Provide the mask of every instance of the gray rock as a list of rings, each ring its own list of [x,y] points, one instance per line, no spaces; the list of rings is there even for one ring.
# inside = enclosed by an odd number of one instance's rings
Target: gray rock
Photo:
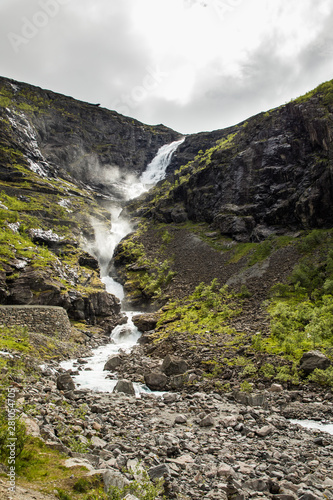
[[[107,444],[107,442],[100,438],[96,436],[93,436],[91,439],[91,443],[94,448],[99,449],[103,449]]]
[[[180,375],[184,373],[188,370],[188,366],[187,364],[183,359],[175,357],[175,356],[168,355],[164,358],[161,369],[164,373],[169,376],[174,375]]]
[[[103,474],[104,487],[104,492],[106,493],[113,487],[120,489],[120,490],[124,488],[129,485],[129,481],[125,476],[118,472],[112,471],[108,471]]]
[[[165,393],[163,396],[163,401],[168,404],[168,403],[172,403],[176,401],[177,399],[177,394],[173,393]]]
[[[202,427],[207,427],[214,426],[215,422],[213,417],[210,415],[208,415],[199,421],[199,426]]]
[[[325,355],[319,351],[313,350],[315,351],[311,351],[304,353],[300,361],[299,369],[303,371],[307,375],[313,372],[316,368],[324,370],[328,368],[332,362],[328,359]]]
[[[296,496],[289,494],[276,494],[278,495],[274,495],[274,500],[295,500],[296,498]]]
[[[170,377],[170,387],[177,390],[181,389],[184,385],[189,379],[189,377],[187,373],[183,373],[185,374],[175,375]]]
[[[58,390],[62,390],[67,392],[71,391],[75,389],[75,385],[73,380],[69,373],[63,373],[57,377],[57,388]]]
[[[244,392],[237,392],[235,395],[235,399],[242,404],[252,406],[265,406],[266,402],[266,396],[262,393],[252,394],[248,394]]]
[[[116,368],[121,365],[122,361],[122,360],[121,356],[117,355],[114,355],[110,357],[105,364],[103,370],[111,371],[115,371]]]
[[[313,492],[304,492],[300,498],[299,496],[299,500],[320,500],[320,498],[312,493]]]
[[[165,473],[166,474],[169,475],[170,473],[169,467],[165,464],[162,464],[151,468],[148,470],[148,474],[151,480],[152,480],[163,477]]]
[[[174,422],[176,424],[185,424],[187,421],[187,419],[185,415],[179,414],[180,415],[176,415]]]
[[[279,393],[279,392],[283,392],[283,386],[281,384],[273,383],[269,389],[270,392]]]
[[[274,431],[274,427],[271,425],[266,425],[257,430],[256,433],[259,437],[265,437],[272,433]]]
[[[168,381],[168,377],[163,373],[159,372],[155,371],[157,372],[151,372],[144,375],[145,384],[146,384],[149,389],[154,390],[161,390],[165,389],[166,386]]]
[[[132,382],[127,380],[119,380],[113,390],[113,392],[121,392],[130,395],[135,395],[135,390]]]
[[[82,467],[82,466],[86,468],[90,471],[92,471],[94,468],[88,460],[79,458],[70,458],[66,460],[65,459],[64,466],[67,468],[78,467],[78,466]]]
[[[144,332],[152,330],[156,327],[157,322],[159,318],[159,314],[157,313],[144,313],[146,314],[141,314],[133,316],[132,320],[134,324],[140,331]]]

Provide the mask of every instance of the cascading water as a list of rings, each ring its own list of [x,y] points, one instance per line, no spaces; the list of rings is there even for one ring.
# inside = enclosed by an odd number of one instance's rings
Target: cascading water
[[[138,340],[140,333],[133,323],[132,318],[134,314],[139,314],[139,311],[121,310],[128,317],[127,324],[118,326],[111,332],[111,343],[94,350],[93,356],[86,358],[86,363],[78,375],[73,376],[75,383],[82,388],[88,388],[95,391],[111,392],[116,384],[116,379],[106,378],[107,373],[103,369],[105,364],[110,355],[115,354],[122,350],[128,352]],[[114,206],[111,210],[112,227],[109,234],[105,235],[96,224],[95,231],[95,243],[86,249],[98,258],[101,270],[101,277],[106,287],[106,291],[115,295],[122,301],[124,297],[124,291],[122,286],[106,273],[110,258],[119,242],[132,231],[131,223],[121,215],[121,206]],[[125,183],[123,187],[124,197],[129,200],[139,196],[165,177],[165,173],[174,152],[184,140],[184,138],[161,147],[155,157],[136,182]],[[76,364],[75,360],[62,362],[61,366],[65,369],[72,369]],[[148,389],[138,384],[134,384],[137,394]]]

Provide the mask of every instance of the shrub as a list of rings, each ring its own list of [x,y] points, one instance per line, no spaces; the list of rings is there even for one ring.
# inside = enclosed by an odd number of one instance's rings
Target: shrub
[[[323,386],[329,386],[333,388],[333,368],[331,365],[328,369],[324,370],[319,369],[317,368],[309,375],[308,380]]]
[[[241,383],[240,388],[241,392],[251,393],[253,389],[253,388],[252,384],[247,381],[245,381]]]

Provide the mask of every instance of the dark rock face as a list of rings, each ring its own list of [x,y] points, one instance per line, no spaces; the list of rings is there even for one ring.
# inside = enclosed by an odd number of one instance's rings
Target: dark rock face
[[[288,104],[269,113],[260,114],[237,126],[216,132],[188,136],[176,152],[169,167],[170,175],[169,180],[173,186],[169,193],[160,201],[153,200],[151,194],[146,197],[151,202],[149,209],[145,209],[146,216],[165,222],[183,221],[186,217],[197,222],[206,221],[222,233],[239,241],[259,241],[273,233],[282,234],[287,231],[312,228],[331,227],[333,223],[331,207],[333,202],[332,164],[331,159],[333,131],[332,122],[332,106],[323,106],[320,94],[316,94],[307,100]],[[187,164],[186,168],[175,173],[176,168]],[[209,154],[205,150],[214,145]]]
[[[311,373],[316,369],[326,370],[331,364],[331,362],[325,355],[319,351],[310,351],[305,353],[304,353],[301,359],[299,368],[307,375]]]

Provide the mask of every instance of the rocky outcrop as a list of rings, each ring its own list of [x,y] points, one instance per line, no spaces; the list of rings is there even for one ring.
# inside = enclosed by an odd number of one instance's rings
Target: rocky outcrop
[[[262,113],[240,124],[221,131],[211,133],[209,141],[206,133],[187,137],[178,150],[169,167],[171,174],[166,183],[147,195],[146,200],[136,205],[138,213],[162,222],[204,221],[209,223],[222,234],[240,241],[259,241],[272,234],[282,234],[291,230],[327,227],[332,227],[333,220],[330,208],[333,200],[332,166],[331,162],[333,130],[332,125],[332,104],[328,104],[324,94],[319,90],[309,98],[290,103],[268,113]]]
[[[115,296],[103,291],[99,291],[87,293],[81,292],[75,289],[69,290],[66,287],[55,275],[55,270],[51,268],[38,269],[28,266],[21,271],[19,276],[13,281],[4,279],[2,288],[3,292],[3,301],[6,304],[21,305],[28,305],[57,306],[63,308],[67,311],[69,318],[78,321],[86,321],[91,325],[97,325],[109,332],[116,326],[121,319],[120,308],[120,302]],[[61,267],[59,266],[57,271],[61,272]]]

